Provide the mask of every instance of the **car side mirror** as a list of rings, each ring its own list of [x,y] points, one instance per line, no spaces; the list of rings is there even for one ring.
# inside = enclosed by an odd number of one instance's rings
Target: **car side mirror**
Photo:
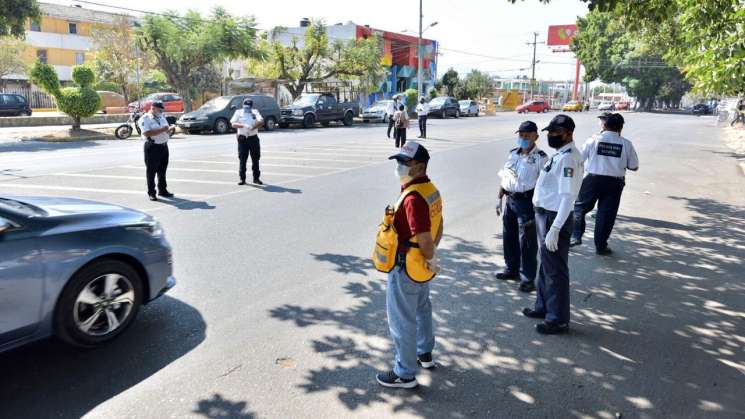
[[[237,108],[237,106],[236,105],[232,105],[230,109],[232,110],[236,110]]]

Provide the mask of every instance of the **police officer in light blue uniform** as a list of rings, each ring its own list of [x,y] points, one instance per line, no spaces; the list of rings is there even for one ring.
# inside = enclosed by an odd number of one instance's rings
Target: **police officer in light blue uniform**
[[[603,126],[602,132],[589,138],[581,148],[581,153],[585,163],[586,172],[574,210],[574,228],[570,244],[571,248],[582,243],[581,239],[585,231],[585,215],[595,208],[596,201],[598,209],[595,223],[594,238],[596,253],[600,255],[609,255],[613,253],[608,246],[608,240],[614,225],[617,214],[622,192],[625,186],[626,169],[634,171],[638,170],[639,163],[637,154],[632,142],[620,135],[624,125],[624,117],[617,113],[600,115]]]
[[[532,200],[535,186],[541,171],[548,159],[548,155],[535,144],[538,139],[538,129],[533,121],[525,121],[518,128],[518,147],[511,150],[507,161],[499,173],[501,178],[497,215],[500,215],[503,197],[507,197],[502,217],[503,225],[503,251],[505,263],[505,270],[496,273],[496,278],[506,280],[520,280],[520,291],[531,292],[535,290],[535,281],[537,266],[537,255],[538,247],[535,226],[535,215]]]
[[[169,161],[169,150],[168,145],[170,128],[169,124],[164,116],[164,105],[161,101],[157,101],[152,104],[150,111],[142,116],[138,122],[140,128],[141,136],[144,141],[144,157],[146,169],[147,193],[151,201],[157,201],[155,178],[157,174],[157,183],[158,195],[166,198],[171,198],[174,196],[167,188],[166,174]]]
[[[544,334],[566,333],[569,329],[570,306],[568,254],[573,221],[571,212],[580,188],[583,174],[583,160],[573,141],[574,122],[568,115],[557,115],[543,131],[548,131],[548,145],[557,150],[542,170],[537,182],[533,198],[536,215],[535,219],[540,249],[540,269],[534,309],[525,308],[522,313],[529,318],[544,319],[542,323],[536,325],[537,332]]]

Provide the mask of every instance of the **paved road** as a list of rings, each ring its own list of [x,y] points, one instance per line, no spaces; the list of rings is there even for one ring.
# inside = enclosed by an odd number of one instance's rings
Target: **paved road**
[[[0,356],[0,417],[275,418],[308,417],[587,418],[733,418],[745,416],[745,287],[742,274],[745,260],[745,183],[709,119],[684,116],[628,114],[626,134],[635,141],[643,166],[629,177],[612,243],[616,256],[600,259],[587,246],[571,253],[573,330],[569,336],[543,337],[532,331],[533,322],[518,315],[533,299],[491,276],[501,263],[500,228],[494,214],[497,169],[514,143],[514,131],[522,116],[502,114],[496,117],[433,121],[427,146],[432,149],[431,176],[444,193],[446,233],[442,246],[444,272],[431,284],[437,334],[436,371],[420,374],[421,387],[413,391],[388,391],[374,384],[374,372],[389,367],[392,355],[385,317],[383,276],[370,269],[368,259],[375,228],[385,204],[395,198],[397,187],[392,164],[384,159],[393,150],[380,125],[284,131],[262,134],[266,188],[236,186],[235,141],[230,137],[198,136],[173,140],[170,181],[180,200],[152,204],[145,197],[140,143],[133,141],[54,145],[34,144],[0,145],[1,193],[72,195],[120,203],[152,212],[161,220],[174,247],[178,286],[162,299],[145,308],[129,332],[107,347],[81,353],[49,340]],[[578,139],[597,130],[595,114],[576,114]],[[530,115],[541,126],[550,115]]]

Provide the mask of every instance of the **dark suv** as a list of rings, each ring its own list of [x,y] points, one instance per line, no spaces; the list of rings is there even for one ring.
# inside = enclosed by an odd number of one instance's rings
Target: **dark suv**
[[[32,115],[32,111],[28,102],[24,96],[16,94],[0,94],[0,116],[20,116],[25,115],[30,116]]]
[[[458,103],[454,98],[447,96],[439,96],[429,101],[430,109],[428,115],[431,116],[436,116],[444,119],[449,116],[457,118],[460,116],[460,107]]]
[[[227,134],[231,129],[230,120],[236,110],[242,108],[243,101],[248,98],[252,99],[254,103],[254,109],[258,110],[264,119],[264,130],[273,131],[280,119],[280,109],[275,99],[270,96],[254,94],[249,95],[223,96],[214,98],[202,105],[199,109],[181,116],[178,120],[176,125],[183,131],[191,133],[206,131],[212,131],[218,134]]]

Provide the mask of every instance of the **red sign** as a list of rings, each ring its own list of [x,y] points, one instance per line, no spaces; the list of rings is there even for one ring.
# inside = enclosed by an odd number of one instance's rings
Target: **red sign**
[[[548,35],[547,46],[556,46],[571,45],[571,42],[577,32],[577,26],[574,24],[570,25],[559,25],[549,26]]]

